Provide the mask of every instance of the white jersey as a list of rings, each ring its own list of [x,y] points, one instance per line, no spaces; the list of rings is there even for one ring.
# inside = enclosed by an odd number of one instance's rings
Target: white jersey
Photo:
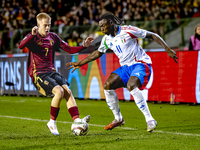
[[[130,66],[136,63],[137,63],[145,62],[151,64],[152,62],[150,58],[145,52],[139,44],[138,42],[138,38],[145,38],[146,36],[146,30],[141,29],[136,27],[130,26],[119,26],[119,29],[117,35],[114,37],[110,35],[104,35],[101,41],[98,51],[105,53],[108,49],[110,49],[116,54],[119,59],[120,65],[122,66],[126,65]]]

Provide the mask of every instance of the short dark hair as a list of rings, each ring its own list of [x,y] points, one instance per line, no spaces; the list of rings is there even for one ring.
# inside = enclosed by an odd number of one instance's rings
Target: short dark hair
[[[124,24],[124,23],[123,19],[121,19],[114,15],[110,13],[106,13],[102,15],[100,19],[101,20],[105,19],[110,20],[112,20],[115,24],[119,25]]]

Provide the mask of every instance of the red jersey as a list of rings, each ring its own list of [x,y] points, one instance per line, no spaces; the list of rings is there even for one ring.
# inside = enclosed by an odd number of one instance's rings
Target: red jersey
[[[69,54],[80,52],[78,51],[82,50],[83,46],[73,47],[71,47],[56,34],[51,32],[45,37],[42,37],[38,32],[37,35],[33,35],[30,33],[26,35],[24,39],[20,42],[19,47],[21,49],[25,48],[26,46],[29,50],[28,62],[27,63],[28,69],[28,73],[32,79],[33,81],[33,77],[40,73],[52,72],[56,72],[56,70],[54,64],[54,59],[55,51],[59,48],[60,48],[69,53],[71,53]]]

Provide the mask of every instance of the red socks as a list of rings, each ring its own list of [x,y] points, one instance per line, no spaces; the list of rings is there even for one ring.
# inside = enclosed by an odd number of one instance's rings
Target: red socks
[[[79,119],[79,111],[77,106],[72,106],[74,107],[70,107],[68,110],[73,120],[77,119],[78,117]],[[57,117],[59,112],[60,108],[58,108],[51,106],[51,110],[50,115],[51,113],[51,118],[52,120],[56,120]]]
[[[72,106],[74,107],[70,107],[68,110],[73,120],[74,120],[78,118],[79,118],[79,114],[78,107],[76,106]]]
[[[56,120],[57,117],[59,112],[60,108],[58,108],[51,106],[51,110],[50,115],[51,113],[51,118],[52,120]]]

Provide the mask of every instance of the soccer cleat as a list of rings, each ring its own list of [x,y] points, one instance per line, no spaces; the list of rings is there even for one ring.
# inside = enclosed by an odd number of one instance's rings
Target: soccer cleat
[[[91,117],[92,116],[88,115],[86,116],[82,119],[83,121],[88,123],[89,122],[90,122]]]
[[[90,121],[91,117],[92,116],[88,115],[86,116],[82,119],[78,118],[73,121],[75,122],[87,122],[88,123]]]
[[[50,130],[51,133],[55,135],[59,135],[59,133],[57,129],[56,122],[57,121],[54,121],[50,120],[47,124],[47,126]]]
[[[148,132],[152,132],[156,127],[157,126],[157,122],[155,120],[151,120],[147,122],[147,130]]]
[[[122,117],[122,121],[117,121],[116,119],[114,120],[109,124],[104,127],[105,130],[111,130],[116,127],[119,126],[126,124],[125,123],[124,119]]]

